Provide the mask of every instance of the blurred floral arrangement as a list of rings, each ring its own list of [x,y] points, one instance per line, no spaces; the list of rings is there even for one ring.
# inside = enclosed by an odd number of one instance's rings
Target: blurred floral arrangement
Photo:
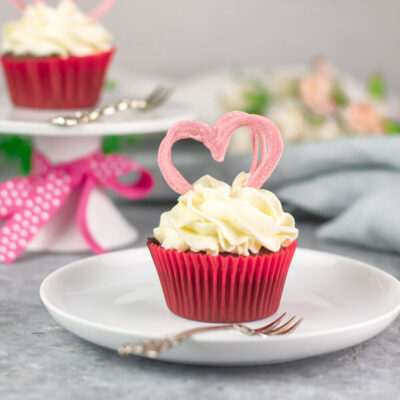
[[[330,139],[347,135],[379,135],[400,133],[400,106],[389,97],[383,76],[379,73],[372,73],[364,87],[348,76],[341,75],[327,58],[319,58],[312,61],[306,69],[280,69],[254,73],[236,71],[232,73],[232,80],[221,94],[220,101],[224,111],[240,110],[266,116],[276,122],[286,143]],[[236,147],[242,148],[247,146],[244,135]]]
[[[352,135],[400,135],[400,101],[389,94],[383,75],[376,72],[371,74],[365,85],[338,71],[332,62],[326,58],[316,58],[306,67],[283,68],[261,71],[236,70],[232,72],[229,82],[219,95],[219,103],[223,112],[238,110],[266,116],[277,124],[286,143],[323,140]],[[19,162],[22,173],[29,173],[32,147],[31,140],[26,137],[7,135],[5,131],[0,137],[0,167],[12,160]],[[122,152],[141,141],[140,134],[130,136],[107,136],[102,143],[104,153]],[[231,142],[230,151],[234,153],[251,151],[251,144],[247,131],[233,137]],[[117,82],[108,79],[104,86],[104,91],[113,92],[117,87]]]

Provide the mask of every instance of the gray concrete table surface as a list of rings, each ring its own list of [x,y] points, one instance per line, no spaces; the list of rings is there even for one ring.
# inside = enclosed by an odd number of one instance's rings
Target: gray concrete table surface
[[[0,266],[0,400],[39,399],[186,399],[284,399],[375,399],[378,395],[380,400],[400,399],[400,317],[388,329],[373,339],[343,351],[294,362],[267,366],[247,367],[199,367],[166,363],[134,357],[121,357],[111,350],[101,348],[82,340],[65,330],[52,320],[39,299],[39,285],[48,274],[58,268],[85,255],[33,254],[26,255],[11,267]],[[400,256],[332,243],[319,241],[313,235],[319,221],[299,218],[298,223],[301,233],[299,240],[300,246],[327,251],[359,259],[377,266],[400,278]],[[135,246],[143,246],[146,238],[158,221],[160,213],[171,205],[163,203],[140,203],[132,204],[121,202],[121,210],[139,230],[141,235]]]

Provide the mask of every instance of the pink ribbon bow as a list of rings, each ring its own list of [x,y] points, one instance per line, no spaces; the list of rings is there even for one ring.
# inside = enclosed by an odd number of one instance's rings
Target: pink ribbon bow
[[[151,173],[127,157],[119,154],[104,155],[97,152],[85,158],[69,163],[53,165],[41,154],[36,152],[33,159],[33,171],[30,176],[11,179],[0,184],[0,220],[6,220],[0,231],[0,261],[9,264],[13,263],[25,249],[28,244],[59,210],[74,189],[82,187],[81,197],[79,201],[77,213],[77,222],[83,236],[94,253],[102,253],[107,251],[98,244],[90,232],[86,217],[86,211],[91,192],[97,186],[109,188],[123,197],[130,199],[141,199],[150,193],[154,185],[154,180]],[[118,178],[127,173],[135,171],[139,173],[139,179],[133,184],[126,185],[119,182]]]

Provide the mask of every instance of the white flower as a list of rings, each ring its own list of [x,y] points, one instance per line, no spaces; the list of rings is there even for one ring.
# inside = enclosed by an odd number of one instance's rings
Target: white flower
[[[244,98],[243,93],[246,87],[243,83],[239,82],[232,82],[224,91],[221,96],[221,100],[223,109],[229,111],[242,110],[246,108],[245,96]]]
[[[231,138],[228,150],[230,154],[243,154],[247,153],[252,152],[252,148],[251,137],[249,132],[247,128],[239,128],[234,134]]]
[[[322,124],[310,127],[310,139],[317,140],[322,140],[333,139],[342,136],[344,133],[336,120],[331,118],[325,120]]]
[[[267,115],[279,128],[285,142],[294,142],[302,139],[306,131],[307,123],[303,111],[299,102],[293,99],[288,98],[272,105],[268,111]]]
[[[256,80],[245,78],[237,78],[238,80],[232,82],[221,95],[221,102],[222,106],[225,111],[234,111],[239,110],[251,113],[262,113],[265,107],[267,100],[267,94],[265,88]]]
[[[296,93],[297,89],[297,85],[299,78],[299,76],[293,72],[275,72],[267,75],[266,78],[266,85],[268,89],[268,92],[272,98],[279,99],[286,97],[293,97]]]

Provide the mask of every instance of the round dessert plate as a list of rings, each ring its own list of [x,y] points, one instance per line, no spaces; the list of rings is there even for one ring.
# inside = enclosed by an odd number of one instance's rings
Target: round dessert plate
[[[385,272],[361,262],[336,255],[300,248],[296,252],[287,280],[280,308],[277,314],[287,312],[289,316],[303,317],[304,321],[296,331],[287,335],[271,337],[250,337],[235,331],[210,332],[197,335],[161,356],[160,360],[180,363],[210,365],[251,365],[277,363],[300,359],[340,350],[371,338],[383,330],[396,318],[400,310],[400,282]],[[43,282],[40,289],[40,296],[50,314],[65,328],[80,337],[96,344],[116,350],[121,344],[155,338],[194,327],[210,325],[183,319],[171,313],[166,307],[154,265],[147,248],[138,248],[93,257],[72,263],[50,274]],[[266,320],[249,323],[253,327],[263,326],[276,315]]]
[[[0,98],[0,128],[2,132],[10,134],[18,134],[39,136],[93,136],[156,133],[166,131],[175,123],[182,120],[195,119],[195,114],[191,108],[183,103],[173,102],[168,102],[162,106],[150,112],[142,112],[132,110],[118,113],[113,116],[105,117],[94,123],[85,124],[74,127],[56,127],[51,125],[48,121],[52,118],[59,115],[73,115],[76,110],[38,110],[14,107],[9,101],[7,96],[4,94]],[[124,98],[142,98],[147,94],[137,95],[131,95],[105,94],[99,105],[100,106],[116,102]]]

